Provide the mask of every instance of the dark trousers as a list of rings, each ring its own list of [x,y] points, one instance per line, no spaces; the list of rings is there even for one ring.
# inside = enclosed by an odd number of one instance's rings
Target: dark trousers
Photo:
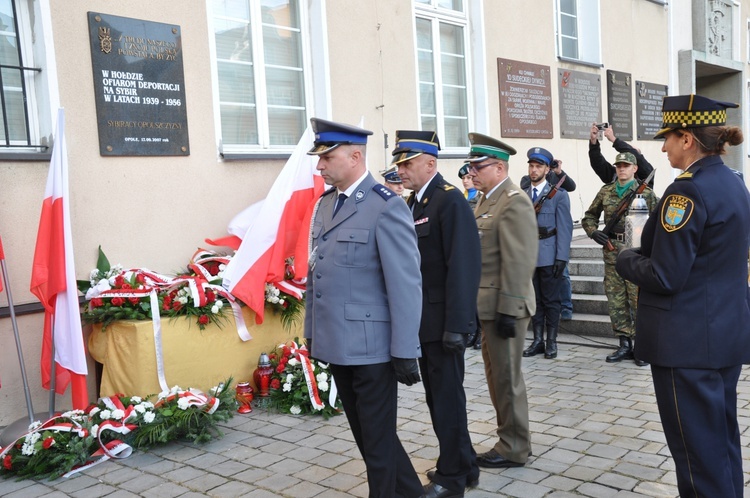
[[[465,366],[463,354],[445,352],[441,341],[421,343],[422,357],[419,361],[426,397],[426,401],[430,412],[433,428],[439,443],[439,454],[434,482],[450,490],[463,491],[469,481],[476,481],[479,475],[479,469],[476,463],[476,456],[469,434],[466,407],[466,397],[463,385]]]
[[[652,374],[656,397],[663,428],[670,451],[674,459],[679,493],[682,498],[705,497],[742,498],[744,489],[740,436],[737,418],[737,385],[741,369],[739,365],[721,369],[693,369],[660,367],[652,365]]]
[[[561,290],[564,279],[563,277],[553,278],[553,266],[546,266],[544,267],[537,267],[533,276],[533,283],[536,299],[536,312],[532,318],[532,325],[536,326],[545,324],[549,327],[558,327],[559,323],[561,308]]]
[[[423,488],[411,462],[396,433],[397,405],[397,383],[391,362],[371,365],[351,366],[331,365],[331,370],[351,429],[366,466],[370,498],[390,498],[394,497],[415,498],[422,495]]]

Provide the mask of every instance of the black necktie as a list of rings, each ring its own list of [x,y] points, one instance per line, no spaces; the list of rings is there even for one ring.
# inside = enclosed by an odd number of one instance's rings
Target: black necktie
[[[342,193],[338,196],[334,209],[332,217],[336,217],[335,216],[344,203],[347,198],[347,194]]]
[[[532,202],[536,202],[538,196],[538,192],[536,187],[533,188],[532,198]]]

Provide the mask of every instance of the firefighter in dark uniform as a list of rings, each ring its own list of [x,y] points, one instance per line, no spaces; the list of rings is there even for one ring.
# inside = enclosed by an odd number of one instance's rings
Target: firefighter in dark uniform
[[[464,350],[478,328],[476,304],[481,268],[481,256],[478,232],[473,213],[460,190],[447,182],[437,170],[439,143],[436,132],[401,130],[397,134],[393,162],[405,187],[413,191],[406,203],[412,209],[421,260],[422,288],[422,306],[419,336],[422,353],[419,363],[434,431],[438,439],[440,451],[435,471],[427,473],[431,481],[425,488],[426,498],[462,497],[466,488],[478,485],[479,470],[468,429],[464,384]]]
[[[737,385],[743,364],[750,362],[750,297],[748,285],[748,251],[750,247],[750,194],[741,180],[721,159],[727,145],[739,145],[743,139],[740,128],[726,125],[727,109],[739,106],[696,95],[665,97],[663,104],[663,125],[657,136],[666,139],[662,148],[673,167],[683,171],[668,188],[643,230],[640,249],[625,250],[617,258],[616,269],[620,274],[640,287],[636,332],[636,354],[650,363],[658,407],[668,446],[674,459],[680,497],[742,497],[744,488],[740,434],[737,418]]]

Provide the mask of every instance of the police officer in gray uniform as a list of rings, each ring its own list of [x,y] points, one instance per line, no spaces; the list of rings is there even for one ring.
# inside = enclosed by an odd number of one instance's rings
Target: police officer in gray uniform
[[[422,303],[420,260],[413,220],[406,204],[392,191],[375,181],[365,165],[366,140],[371,131],[312,117],[315,142],[308,154],[320,156],[317,167],[326,183],[333,186],[318,201],[311,221],[310,254],[307,284],[305,327],[304,333],[314,358],[329,363],[353,434],[366,465],[370,497],[390,498],[395,497],[416,498],[423,494],[422,485],[396,433],[397,399],[397,381],[409,385],[420,381],[417,358],[421,356],[419,334]]]

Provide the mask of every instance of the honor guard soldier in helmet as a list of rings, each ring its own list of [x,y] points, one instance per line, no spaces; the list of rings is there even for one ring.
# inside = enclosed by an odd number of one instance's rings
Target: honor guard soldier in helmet
[[[498,440],[490,450],[476,456],[479,467],[499,468],[524,466],[531,453],[527,394],[521,367],[523,347],[530,318],[537,309],[532,279],[537,264],[538,232],[534,209],[530,198],[508,177],[509,157],[517,152],[508,145],[491,137],[477,133],[469,133],[471,148],[467,162],[473,183],[484,195],[474,213],[480,238],[482,268],[478,298],[478,311],[483,330],[482,353],[490,396],[497,415]]]
[[[529,185],[525,190],[531,199],[535,209],[538,228],[539,250],[533,281],[536,298],[536,312],[532,318],[533,342],[523,353],[524,358],[543,353],[545,358],[550,359],[557,357],[557,336],[561,312],[561,292],[564,279],[564,272],[569,256],[572,239],[573,224],[568,193],[557,184],[550,184],[547,180],[554,155],[540,147],[533,147],[527,153],[528,161]],[[546,345],[544,339],[545,327],[547,334]]]
[[[438,439],[440,451],[435,471],[428,472],[429,483],[423,490],[427,498],[463,497],[465,489],[478,485],[479,472],[468,429],[465,393],[463,383],[465,369],[464,350],[477,331],[476,299],[481,269],[479,240],[473,214],[461,191],[446,181],[437,169],[439,142],[435,131],[398,130],[396,134],[396,146],[393,152],[393,162],[405,187],[413,190],[406,202],[413,212],[413,221],[421,257],[422,291],[422,309],[419,335],[422,353],[419,363],[434,431]]]
[[[742,497],[745,486],[741,440],[737,417],[737,385],[743,364],[750,364],[750,298],[747,260],[750,247],[750,195],[744,183],[721,159],[727,145],[737,145],[743,142],[743,133],[737,126],[726,126],[727,110],[739,106],[697,95],[664,97],[662,129],[656,135],[665,140],[662,148],[673,168],[684,171],[666,189],[663,197],[643,228],[640,249],[626,249],[617,258],[616,268],[620,275],[640,286],[636,334],[636,354],[651,363],[653,383],[663,429],[675,466],[679,495],[683,497]]]
[[[394,192],[377,182],[367,170],[365,159],[367,136],[373,132],[352,126],[314,118],[311,122],[315,135],[314,147],[307,153],[320,156],[316,169],[331,187],[318,201],[311,221],[310,248],[304,333],[313,357],[329,363],[351,429],[366,466],[370,497],[388,498],[399,496],[416,498],[423,494],[422,485],[396,433],[397,401],[397,381],[410,386],[420,380],[417,359],[420,355],[419,332],[422,301],[419,251],[412,217],[406,205]]]

